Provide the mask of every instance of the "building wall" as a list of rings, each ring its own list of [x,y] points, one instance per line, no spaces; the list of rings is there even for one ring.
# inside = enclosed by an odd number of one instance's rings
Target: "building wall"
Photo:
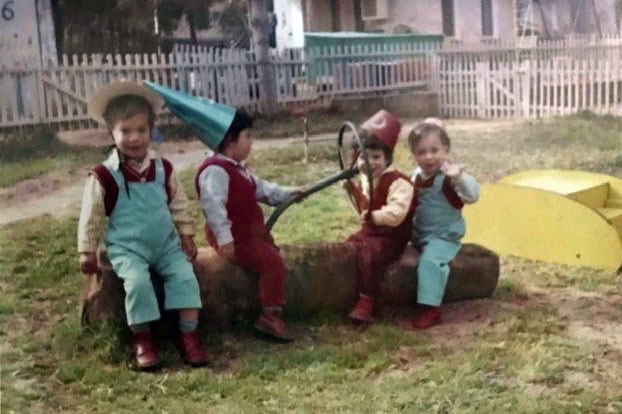
[[[338,2],[339,10],[339,22],[340,26],[337,30],[344,31],[356,31],[356,20],[354,4],[354,0],[342,0]]]
[[[604,34],[614,33],[616,29],[615,4],[617,0],[589,0],[550,0],[537,2],[524,0],[530,4],[533,28],[545,36],[545,25],[551,37],[560,37],[574,32],[579,33],[597,33],[600,25],[600,31]],[[388,0],[389,18],[362,22],[364,31],[379,31],[387,33],[408,32],[423,34],[443,34],[441,0]],[[356,21],[361,16],[355,16],[354,0],[340,0],[333,9],[329,0],[303,0],[306,5],[305,31],[355,31]],[[479,43],[482,38],[482,0],[454,0],[455,37],[465,43]],[[493,31],[495,39],[510,41],[516,37],[516,0],[492,0]],[[338,16],[332,16],[333,10],[337,11]],[[575,10],[579,13],[577,17]]]
[[[4,13],[0,13],[0,67],[13,67],[20,68],[36,66],[40,65],[40,51],[37,16],[36,9],[36,0],[26,0],[14,1],[0,0],[0,8],[4,8]]]
[[[387,33],[408,30],[413,33],[426,34],[443,34],[441,0],[388,0],[389,10],[389,19],[365,22],[365,31],[372,31],[380,30]],[[482,37],[482,25],[481,0],[454,0],[454,11],[455,33],[456,38],[466,42],[474,41],[479,42]],[[514,0],[493,0],[493,22],[494,38],[513,38],[514,28]]]
[[[296,48],[304,46],[304,29],[302,4],[300,0],[274,0],[274,9],[277,18],[276,35],[276,43],[279,50],[286,48]]]
[[[388,0],[389,12],[389,18],[381,20],[369,21],[364,22],[365,31],[375,31],[379,30],[386,33],[394,33],[398,27],[402,29],[407,28],[413,33],[426,34],[442,34],[442,17],[440,0]]]
[[[493,23],[494,37],[505,40],[511,40],[515,38],[516,30],[516,11],[513,0],[493,0]]]
[[[466,43],[479,42],[482,38],[482,4],[481,0],[454,0],[455,32],[457,38]],[[492,0],[493,30],[493,37],[497,39],[508,40],[514,38],[514,7],[513,0]]]
[[[330,0],[305,0],[305,12],[304,31],[309,32],[322,32],[327,31],[329,32],[334,31],[333,24],[332,8]]]

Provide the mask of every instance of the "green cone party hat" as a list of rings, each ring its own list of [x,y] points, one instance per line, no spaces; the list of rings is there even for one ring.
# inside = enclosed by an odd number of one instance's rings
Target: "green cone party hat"
[[[236,111],[234,107],[217,103],[213,101],[180,92],[158,84],[147,81],[143,81],[145,85],[158,94],[163,98],[167,107],[173,113],[181,120],[189,125],[199,140],[212,150],[216,150],[223,139],[234,118]]]

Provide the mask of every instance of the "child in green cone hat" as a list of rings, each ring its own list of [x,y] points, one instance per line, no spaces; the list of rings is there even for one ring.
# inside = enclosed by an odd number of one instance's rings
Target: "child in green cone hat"
[[[259,300],[262,310],[254,325],[261,334],[278,341],[289,341],[293,339],[286,323],[282,318],[282,308],[285,302],[286,269],[277,247],[265,224],[259,202],[274,206],[286,200],[297,193],[300,189],[280,185],[260,179],[244,164],[252,149],[252,117],[244,111],[185,94],[154,84],[147,84],[163,97],[169,109],[192,127],[198,139],[215,152],[206,158],[198,168],[195,178],[195,186],[205,219],[205,232],[208,243],[217,250],[222,257],[259,276]]]

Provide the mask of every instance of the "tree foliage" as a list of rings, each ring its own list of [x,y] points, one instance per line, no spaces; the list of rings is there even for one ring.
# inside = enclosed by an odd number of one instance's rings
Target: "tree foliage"
[[[59,3],[62,27],[59,31],[62,35],[63,53],[147,53],[157,50],[157,38],[155,34],[153,14],[154,8],[154,0],[64,0]]]
[[[187,20],[190,30],[191,41],[196,42],[196,31],[210,28],[210,6],[213,1],[205,0],[53,0],[57,28],[59,49],[66,53],[151,53],[157,51],[160,40],[155,30],[155,15],[157,19],[160,32],[169,35],[174,32],[182,18]]]

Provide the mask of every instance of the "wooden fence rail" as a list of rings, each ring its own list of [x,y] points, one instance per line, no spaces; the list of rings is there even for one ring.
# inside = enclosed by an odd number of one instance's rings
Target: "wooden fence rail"
[[[602,114],[622,115],[622,38],[612,36],[598,39],[587,37],[541,42],[527,48],[514,45],[506,46],[495,44],[485,48],[462,50],[444,50],[439,52],[439,65],[440,87],[439,96],[441,114],[446,117],[485,118],[537,118],[569,114],[587,110]]]
[[[477,47],[465,45],[432,43],[341,46],[285,50],[272,56],[276,82],[276,97],[281,108],[293,104],[312,106],[325,105],[338,96],[366,96],[424,92],[438,94],[441,116],[453,118],[535,118],[568,114],[584,110],[622,115],[622,36],[610,36],[601,38],[585,37],[544,42],[533,39],[507,45],[488,41]],[[184,92],[253,111],[258,110],[261,104],[260,87],[261,69],[256,65],[253,53],[246,50],[178,47],[170,54],[95,55],[65,56],[56,66],[29,68],[0,68],[0,129],[44,123],[68,130],[96,126],[86,115],[86,103],[101,86],[117,78],[154,81]]]
[[[170,54],[94,55],[64,56],[59,65],[29,69],[0,69],[0,91],[3,97],[0,103],[0,128],[43,123],[51,124],[63,129],[72,129],[96,126],[86,113],[86,103],[101,86],[115,79],[148,80],[188,93],[233,106],[246,108],[252,111],[258,110],[261,103],[259,83],[261,74],[253,53],[246,50],[179,47]],[[278,102],[282,107],[293,103],[315,105],[329,102],[334,96],[359,93],[386,94],[405,89],[431,90],[431,49],[430,45],[387,45],[381,48],[361,47],[356,48],[340,47],[328,49],[290,49],[273,55]]]

